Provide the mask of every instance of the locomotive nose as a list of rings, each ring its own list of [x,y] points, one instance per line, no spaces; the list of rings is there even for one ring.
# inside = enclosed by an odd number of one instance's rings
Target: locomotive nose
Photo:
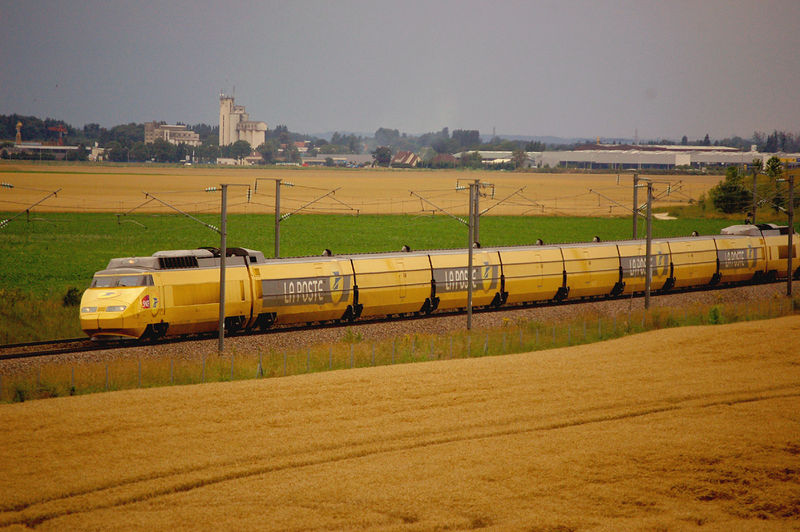
[[[133,337],[140,337],[137,315],[141,312],[139,303],[146,289],[137,286],[136,288],[98,289],[90,289],[85,292],[81,302],[81,327],[89,336],[106,335]]]

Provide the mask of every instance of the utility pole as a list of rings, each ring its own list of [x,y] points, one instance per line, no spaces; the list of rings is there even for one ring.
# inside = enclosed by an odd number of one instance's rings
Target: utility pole
[[[469,200],[468,248],[467,291],[467,330],[471,330],[472,324],[473,281],[472,277],[473,261],[473,246],[475,231],[475,222],[476,216],[475,201],[475,197],[478,193],[478,181],[469,184],[470,197]]]
[[[275,179],[275,227],[274,231],[275,235],[274,240],[274,257],[279,259],[280,255],[280,193],[281,179]]]
[[[633,238],[634,240],[638,238],[638,234],[637,227],[639,212],[638,201],[638,183],[639,179],[638,174],[634,173],[633,178]]]
[[[754,165],[753,172],[753,183],[752,206],[752,224],[754,225],[756,224],[757,206],[757,180],[758,172],[756,167]]]
[[[650,305],[650,296],[652,280],[652,267],[651,263],[652,255],[651,245],[652,239],[652,183],[648,179],[647,184],[647,199],[646,248],[646,270],[645,293],[645,310],[649,309]]]
[[[209,224],[146,192],[145,193],[146,198],[149,198],[145,203],[123,214],[126,215],[132,211],[154,200],[186,217],[195,221],[220,234],[220,270],[219,277],[220,281],[219,318],[219,338],[218,349],[220,356],[224,351],[224,332],[225,310],[225,292],[227,244],[227,188],[230,186],[243,186],[248,187],[248,199],[250,196],[250,186],[246,184],[222,184],[218,187],[209,187],[205,188],[205,192],[214,192],[221,191],[221,198],[220,229],[214,226]]]
[[[794,200],[794,176],[789,169],[787,169],[789,186],[789,192],[788,227],[787,270],[787,296],[792,297],[793,265],[792,259],[794,254],[793,244],[794,222],[794,210],[793,206]]]
[[[474,182],[474,187],[475,191],[473,200],[474,204],[471,208],[472,209],[473,223],[473,229],[472,242],[480,242],[480,211],[479,207],[480,201],[480,180],[476,179]],[[470,247],[472,247],[471,243]]]
[[[220,280],[219,317],[219,329],[218,352],[221,356],[224,352],[225,314],[225,296],[227,241],[227,188],[230,186],[247,186],[250,192],[250,186],[246,184],[221,184],[220,188],[212,187],[206,189],[207,192],[213,192],[217,190],[221,190],[221,219],[219,232],[220,234],[220,272],[219,276]]]
[[[279,178],[256,178],[254,185],[254,192],[258,194],[258,187],[259,181],[266,180],[271,180],[275,182],[275,201],[274,244],[274,258],[280,258],[280,223],[282,219],[281,214],[281,209],[280,205],[281,201],[280,192],[281,186],[294,186],[291,182],[284,182]]]
[[[221,214],[220,237],[220,272],[219,276],[220,280],[219,313],[219,329],[218,352],[221,355],[224,351],[224,333],[225,311],[225,292],[226,270],[226,248],[227,244],[226,240],[227,210],[227,184],[221,184]]]
[[[787,238],[787,296],[792,297],[793,269],[793,259],[794,251],[793,247],[794,223],[794,174],[791,172],[796,168],[786,168],[786,179],[778,179],[777,182],[787,182],[789,187],[788,196],[789,196]]]

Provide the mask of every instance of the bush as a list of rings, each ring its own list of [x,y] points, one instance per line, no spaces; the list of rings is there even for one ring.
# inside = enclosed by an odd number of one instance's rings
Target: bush
[[[722,312],[719,306],[713,305],[709,311],[708,320],[710,324],[723,324],[723,319]]]
[[[79,306],[81,298],[81,293],[78,289],[74,287],[70,287],[66,293],[63,297],[63,305],[66,307],[70,307]]]

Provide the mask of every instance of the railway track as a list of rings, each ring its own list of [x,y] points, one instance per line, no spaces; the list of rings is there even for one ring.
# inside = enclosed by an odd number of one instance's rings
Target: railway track
[[[152,341],[120,340],[99,342],[86,338],[63,339],[4,345],[0,345],[0,360],[9,360],[52,356],[130,347],[138,347],[150,345],[155,346],[198,340],[217,338],[217,332],[165,338]],[[343,327],[358,325],[366,325],[398,320],[431,319],[441,318],[460,314],[460,312],[443,312],[432,315],[394,315],[382,318],[360,320],[356,322],[338,321],[323,322],[303,325],[271,328],[265,331],[256,330],[229,334],[225,338],[277,333],[282,332],[300,332],[315,329]],[[502,310],[513,310],[515,306],[495,309],[474,309],[475,313]]]
[[[0,361],[61,355],[113,349],[164,345],[196,340],[217,338],[217,332],[183,336],[144,342],[132,340],[122,340],[106,342],[98,342],[85,338],[78,338],[0,345]],[[433,320],[466,314],[465,310],[447,312],[441,312],[431,315],[408,314],[351,322],[333,321],[274,328],[264,331],[253,331],[231,334],[226,337],[236,337],[289,332],[301,332],[309,330],[377,324],[395,321],[426,320]],[[473,309],[474,313],[504,312],[534,308],[574,305],[585,303],[631,299],[631,295],[613,297],[579,299],[559,301],[540,302],[529,304]],[[733,289],[753,284],[751,283],[665,291],[654,291],[653,296],[672,295],[684,293]],[[772,283],[758,283],[762,285],[773,285],[786,282],[779,280]],[[644,294],[636,293],[633,297],[640,298]]]
[[[105,348],[97,345],[88,338],[75,338],[67,339],[20,343],[0,346],[0,360],[6,360],[28,358],[73,353],[77,353]]]

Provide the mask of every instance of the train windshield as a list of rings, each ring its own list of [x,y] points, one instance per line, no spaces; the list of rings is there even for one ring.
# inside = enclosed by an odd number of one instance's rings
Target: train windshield
[[[94,288],[128,287],[154,286],[152,275],[116,275],[114,276],[95,276],[90,287]]]

